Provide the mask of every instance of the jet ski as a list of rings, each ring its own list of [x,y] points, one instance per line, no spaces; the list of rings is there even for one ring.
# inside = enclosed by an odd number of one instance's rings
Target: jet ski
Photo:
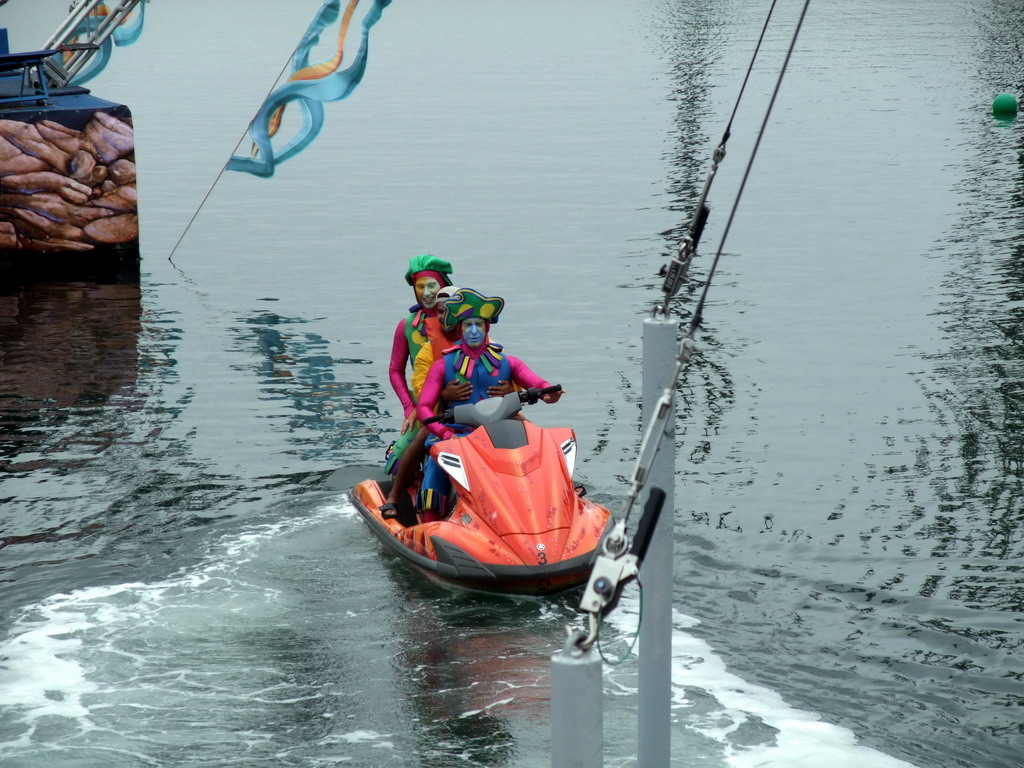
[[[430,452],[452,481],[445,519],[417,524],[413,503],[417,485],[399,498],[397,518],[384,518],[380,510],[391,488],[391,479],[366,479],[352,489],[352,498],[364,521],[391,551],[432,580],[451,586],[492,593],[543,595],[570,589],[586,582],[601,540],[614,521],[608,509],[589,500],[583,487],[572,480],[578,445],[572,428],[544,428],[518,417],[524,404],[535,404],[542,395],[561,390],[558,385],[542,389],[530,388],[450,409],[430,420],[473,428],[466,436],[435,442]]]

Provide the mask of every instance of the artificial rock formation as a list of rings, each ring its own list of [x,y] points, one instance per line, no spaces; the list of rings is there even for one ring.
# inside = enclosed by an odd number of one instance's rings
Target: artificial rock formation
[[[81,131],[47,120],[34,123],[0,119],[0,250],[25,250],[41,252],[89,251],[99,247],[129,243],[138,239],[137,200],[133,129],[130,122],[103,112],[95,112]]]

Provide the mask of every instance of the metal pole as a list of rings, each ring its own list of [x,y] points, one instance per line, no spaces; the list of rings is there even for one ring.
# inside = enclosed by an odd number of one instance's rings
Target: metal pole
[[[65,58],[61,58],[59,67],[51,65],[47,69],[55,85],[64,87],[82,70],[91,59],[98,47],[115,32],[117,28],[142,0],[119,0],[115,6],[110,0],[90,0],[73,9],[62,25],[43,46],[44,51],[66,44],[78,28],[99,5],[107,4],[107,12],[95,22],[88,31],[88,40],[80,45],[89,46],[72,49]]]
[[[663,488],[666,494],[664,507],[639,574],[643,600],[639,642],[638,768],[668,768],[671,754],[671,673],[675,440],[674,412],[666,426],[663,446],[654,459],[646,488]],[[643,409],[643,424],[650,423],[655,405],[668,386],[675,388],[675,369],[678,354],[677,323],[666,317],[658,316],[644,320]],[[649,489],[643,499],[645,505]]]
[[[562,651],[552,656],[551,694],[552,768],[603,768],[603,688],[601,659],[590,649],[581,652],[570,640]]]

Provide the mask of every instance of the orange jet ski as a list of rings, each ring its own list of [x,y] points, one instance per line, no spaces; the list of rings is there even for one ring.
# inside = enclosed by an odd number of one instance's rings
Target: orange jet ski
[[[368,479],[355,486],[351,495],[362,517],[390,549],[427,576],[442,583],[469,589],[511,594],[549,594],[578,586],[587,580],[598,546],[613,519],[607,509],[586,499],[584,489],[572,480],[577,449],[575,435],[571,428],[543,428],[517,417],[524,403],[535,404],[542,395],[561,389],[557,385],[543,389],[532,388],[455,407],[432,419],[475,428],[466,436],[435,442],[430,452],[451,479],[447,517],[438,521],[417,523],[413,503],[417,486],[398,500],[398,518],[383,518],[379,509],[385,502],[393,481]]]

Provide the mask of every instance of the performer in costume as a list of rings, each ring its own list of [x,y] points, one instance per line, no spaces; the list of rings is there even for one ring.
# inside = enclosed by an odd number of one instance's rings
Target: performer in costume
[[[379,507],[383,518],[394,518],[398,516],[398,502],[402,494],[410,485],[425,455],[424,444],[430,432],[415,421],[417,429],[406,431],[401,439],[392,444],[387,456],[386,470],[395,477],[384,504]],[[415,359],[412,381],[412,397],[417,400],[433,359],[442,357],[443,351],[459,341],[460,331],[458,323],[449,323],[445,307],[447,302],[459,289],[452,286],[444,286],[437,292],[435,305],[438,320],[443,332],[440,337],[432,336],[430,342],[422,345]],[[440,405],[453,398],[466,398],[469,393],[469,385],[452,382],[442,391]]]
[[[441,326],[446,343],[439,344],[436,338],[431,338],[431,344],[422,346],[414,361],[412,379],[412,389],[417,397],[423,386],[430,368],[435,360],[441,359],[445,351],[457,344],[461,339],[461,328],[460,319],[447,311],[447,303],[451,297],[457,296],[460,289],[448,285],[439,292],[437,300],[437,316]],[[512,383],[506,380],[500,380],[488,389],[488,397],[499,397],[514,390]],[[447,392],[442,392],[442,404],[448,403]],[[461,393],[458,399],[465,399],[466,393]],[[492,322],[497,323],[496,316]]]
[[[391,357],[389,365],[389,379],[403,409],[403,418],[399,438],[389,447],[386,458],[386,470],[392,473],[396,470],[398,459],[416,435],[415,396],[406,378],[406,368],[409,361],[414,361],[421,348],[429,345],[432,340],[441,348],[448,343],[437,317],[436,298],[442,287],[451,285],[450,277],[452,268],[449,262],[429,254],[422,254],[411,258],[404,280],[413,288],[417,303],[411,307],[407,316],[401,320],[395,330]]]
[[[469,384],[469,392],[465,396],[449,400],[448,407],[477,402],[489,396],[489,390],[502,381],[511,382],[520,387],[548,387],[549,383],[535,374],[518,358],[505,354],[501,345],[491,343],[488,336],[491,322],[496,322],[504,306],[504,300],[498,297],[486,297],[471,288],[461,288],[446,304],[447,317],[452,321],[459,321],[462,337],[461,341],[446,351],[441,359],[434,361],[426,377],[416,410],[421,421],[430,417],[445,387],[454,382]],[[424,470],[424,476],[417,502],[417,511],[425,521],[439,519],[444,509],[444,499],[449,486],[447,476],[432,457],[428,457]],[[461,425],[434,423],[426,426],[431,433],[426,442],[427,449],[439,440],[467,434],[469,430]],[[563,392],[555,392],[541,397],[548,403],[557,402]]]
[[[415,356],[412,366],[411,387],[414,397],[417,400],[430,367],[435,359],[440,359],[446,350],[456,344],[461,338],[461,329],[457,320],[453,321],[448,315],[446,308],[448,302],[460,289],[453,286],[445,286],[438,291],[435,302],[436,316],[441,333],[432,335],[429,340],[430,344],[422,344]]]
[[[396,327],[389,370],[390,382],[401,403],[406,421],[413,413],[415,402],[406,379],[406,365],[432,337],[444,338],[437,316],[436,300],[438,291],[444,286],[451,285],[450,277],[452,268],[449,262],[429,254],[421,254],[410,259],[408,270],[405,275],[406,282],[414,288],[416,304],[411,307],[408,314]],[[403,424],[403,433],[409,425]]]

